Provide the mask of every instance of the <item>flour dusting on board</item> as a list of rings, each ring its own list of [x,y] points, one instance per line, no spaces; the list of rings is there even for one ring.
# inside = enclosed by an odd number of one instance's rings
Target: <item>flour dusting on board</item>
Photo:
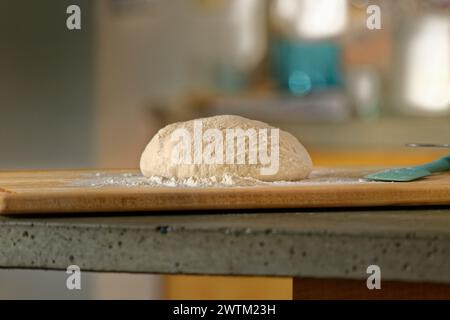
[[[214,176],[207,178],[197,178],[193,177],[182,179],[160,177],[158,176],[145,177],[136,172],[129,172],[118,174],[114,174],[98,172],[84,175],[82,179],[77,180],[71,183],[71,186],[82,187],[92,187],[96,188],[105,187],[198,187],[238,187],[261,186],[301,186],[341,184],[383,183],[381,182],[370,182],[361,178],[361,172],[356,176],[345,171],[345,173],[338,170],[323,170],[317,170],[312,172],[309,178],[299,181],[285,181],[267,182],[248,177],[242,177],[230,174],[226,174],[220,177]]]

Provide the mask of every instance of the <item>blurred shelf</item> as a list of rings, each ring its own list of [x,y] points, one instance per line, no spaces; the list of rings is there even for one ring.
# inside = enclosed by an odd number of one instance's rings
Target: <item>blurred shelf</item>
[[[385,118],[372,122],[356,120],[340,123],[300,123],[296,124],[292,123],[271,123],[297,136],[306,146],[319,149],[350,150],[376,150],[380,151],[393,150],[409,152],[410,148],[405,147],[405,143],[414,142],[450,143],[450,118],[402,118]],[[426,149],[425,152],[433,152],[438,149]],[[421,152],[425,149],[413,149]],[[442,149],[443,152],[448,151]]]

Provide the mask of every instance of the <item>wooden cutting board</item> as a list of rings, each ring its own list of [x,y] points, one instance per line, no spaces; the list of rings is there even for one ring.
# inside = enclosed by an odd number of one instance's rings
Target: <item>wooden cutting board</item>
[[[361,177],[376,170],[364,169],[323,168],[315,170],[309,179],[293,183],[273,183],[262,185],[239,187],[183,187],[153,186],[142,184],[143,179],[137,171],[121,170],[93,171],[34,171],[0,172],[0,214],[64,213],[83,212],[122,212],[137,211],[238,209],[351,207],[362,206],[389,206],[450,205],[450,174],[434,175],[415,182],[400,183],[364,181]]]

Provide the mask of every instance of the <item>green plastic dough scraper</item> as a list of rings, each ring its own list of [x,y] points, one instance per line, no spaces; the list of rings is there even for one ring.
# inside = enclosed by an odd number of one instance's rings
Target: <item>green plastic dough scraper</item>
[[[367,175],[363,178],[370,180],[383,181],[391,181],[406,182],[415,180],[423,177],[428,176],[434,173],[446,171],[450,171],[450,154],[439,159],[429,163],[422,165],[411,167],[389,169],[384,171],[379,172]],[[450,145],[443,145],[421,144],[408,144],[408,146],[415,147],[450,147]]]

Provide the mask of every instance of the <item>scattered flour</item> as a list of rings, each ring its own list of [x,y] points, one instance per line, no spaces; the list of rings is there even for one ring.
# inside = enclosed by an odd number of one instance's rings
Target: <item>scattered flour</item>
[[[145,177],[139,173],[135,172],[128,172],[120,174],[114,174],[98,172],[86,175],[81,179],[72,183],[71,186],[78,187],[92,187],[96,188],[107,187],[168,187],[172,188],[177,187],[238,187],[265,186],[297,186],[341,184],[352,184],[383,183],[379,182],[368,181],[357,176],[350,174],[346,175],[338,171],[330,170],[318,170],[312,172],[308,179],[297,181],[280,181],[270,182],[258,180],[250,177],[242,177],[225,173],[222,177],[214,176],[207,178],[197,178],[191,177],[182,179],[172,178],[168,178],[157,176]]]

